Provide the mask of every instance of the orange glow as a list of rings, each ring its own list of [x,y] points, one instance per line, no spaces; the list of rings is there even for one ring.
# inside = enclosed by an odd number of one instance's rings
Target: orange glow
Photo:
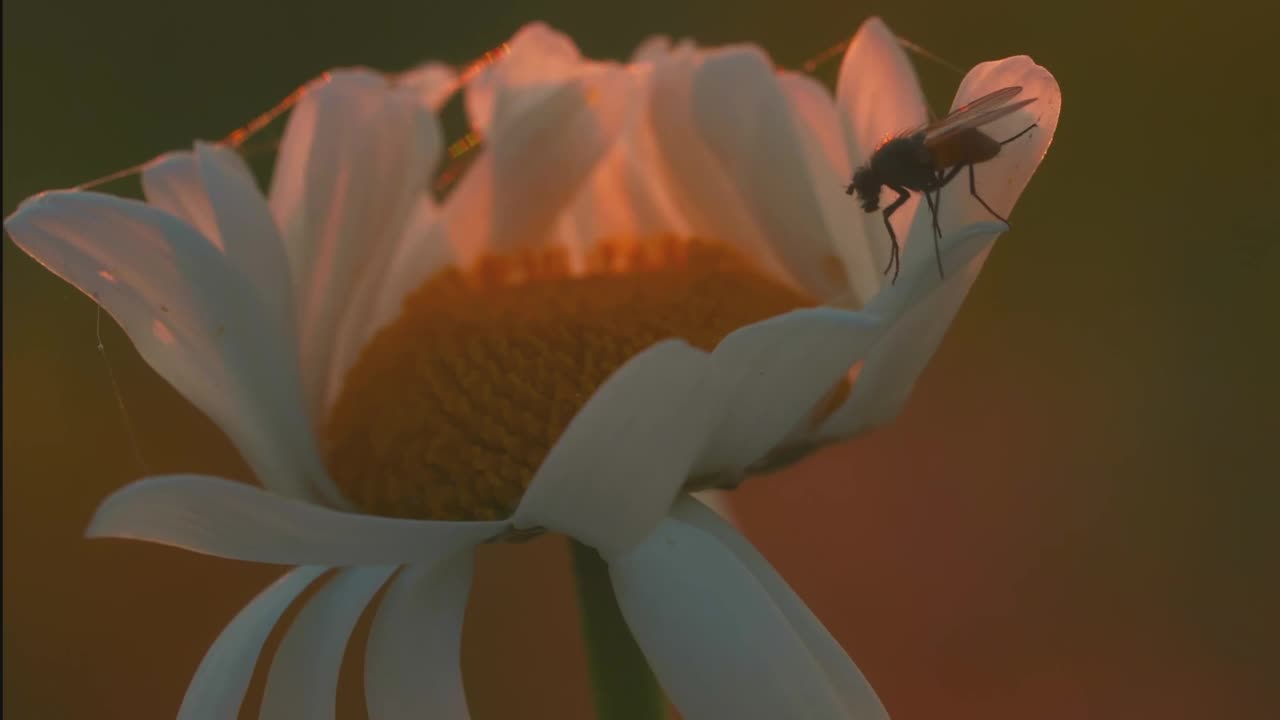
[[[102,278],[108,282],[114,284],[118,283],[118,280],[112,273],[105,269],[103,269],[98,272],[98,276]]]

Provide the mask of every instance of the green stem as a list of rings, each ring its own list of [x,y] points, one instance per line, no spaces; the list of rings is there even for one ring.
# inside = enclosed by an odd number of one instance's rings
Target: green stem
[[[587,651],[592,686],[598,720],[660,720],[666,717],[664,697],[654,676],[622,617],[614,595],[606,564],[595,550],[575,541],[570,541],[584,638]]]

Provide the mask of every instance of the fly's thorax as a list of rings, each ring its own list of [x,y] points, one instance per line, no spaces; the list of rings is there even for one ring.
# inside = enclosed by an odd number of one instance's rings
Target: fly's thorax
[[[872,170],[883,184],[919,191],[929,187],[933,183],[935,175],[935,165],[933,155],[925,144],[923,132],[910,135],[897,136],[883,143],[872,156],[870,163]]]

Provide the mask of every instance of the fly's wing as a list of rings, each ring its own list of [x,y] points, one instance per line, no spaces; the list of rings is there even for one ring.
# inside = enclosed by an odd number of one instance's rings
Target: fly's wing
[[[1019,94],[1022,90],[1021,86],[1010,86],[996,90],[955,109],[946,116],[927,125],[926,129],[943,128],[950,123],[963,119],[967,115],[978,113],[1003,105]]]
[[[1023,89],[1019,86],[1012,86],[997,90],[958,108],[947,116],[923,128],[926,146],[943,142],[946,138],[960,132],[980,127],[1006,116],[1034,102],[1036,98],[1031,98],[1010,102]]]

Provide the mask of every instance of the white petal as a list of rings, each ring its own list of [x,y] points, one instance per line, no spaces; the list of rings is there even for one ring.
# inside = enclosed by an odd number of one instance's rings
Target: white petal
[[[661,236],[690,237],[690,226],[680,213],[663,176],[663,169],[647,111],[647,100],[631,103],[623,129],[604,157],[598,164],[561,219],[557,234],[564,244],[585,250],[601,238],[651,238]],[[635,91],[639,97],[647,98],[653,73],[632,68],[631,76],[637,85]]]
[[[50,193],[27,201],[5,224],[17,244],[42,264],[95,299],[120,323],[142,356],[160,374],[226,432],[267,487],[289,495],[339,501],[320,460],[303,407],[300,385],[289,338],[276,330],[255,286],[206,239],[179,218],[141,203],[94,193]]]
[[[443,141],[439,125],[411,88],[391,86],[381,77],[365,70],[334,72],[329,82],[311,88],[292,113],[279,154],[270,195],[271,207],[283,232],[294,276],[301,318],[300,343],[304,383],[313,420],[317,420],[335,397],[345,373],[363,345],[369,313],[412,209],[426,189]]]
[[[823,154],[839,177],[846,178],[851,174],[850,162],[841,124],[831,93],[821,82],[809,75],[789,71],[778,74],[779,85],[796,114],[798,119],[818,140]]]
[[[199,165],[194,153],[184,151],[168,153],[157,158],[144,167],[140,177],[145,199],[149,204],[185,220],[221,251],[224,247],[213,210],[200,173]]]
[[[686,219],[694,235],[731,243],[754,259],[769,273],[796,283],[754,222],[728,175],[703,141],[695,125],[693,110],[693,77],[702,60],[690,47],[679,47],[669,55],[657,58],[651,77],[648,117],[653,136],[655,153],[663,170],[664,184],[670,188],[672,199],[681,217]]]
[[[376,293],[364,326],[352,324],[352,329],[360,328],[353,337],[340,339],[358,351],[379,331],[400,316],[405,298],[436,273],[455,264],[456,259],[445,235],[445,229],[440,221],[439,210],[430,197],[423,196],[415,208],[379,288]]]
[[[652,62],[670,53],[673,45],[671,37],[666,35],[659,34],[646,37],[634,50],[630,59],[630,63],[639,63]]]
[[[943,190],[939,223],[945,235],[942,245],[945,282],[939,279],[928,207],[923,205],[917,214],[902,261],[902,275],[895,285],[885,288],[867,309],[891,322],[891,328],[867,359],[846,405],[831,417],[826,430],[841,437],[890,420],[901,410],[915,381],[933,355],[982,266],[991,242],[1005,229],[970,193],[967,174],[963,173]],[[1035,121],[1039,126],[1005,146],[996,158],[976,167],[977,191],[996,212],[1007,215],[1047,151],[1056,128],[1061,102],[1060,91],[1052,75],[1025,56],[975,66],[962,84],[955,101],[956,107],[1004,86],[1022,85],[1023,96],[1039,98],[1036,103],[983,129],[997,139],[1009,138]]]
[[[296,349],[296,318],[293,294],[293,281],[283,243],[265,199],[259,190],[249,168],[238,154],[230,149],[204,143],[196,143],[195,154],[202,183],[210,202],[224,251],[229,261],[249,279],[266,305],[264,312],[275,319],[275,325],[287,340],[290,349]],[[296,354],[287,358],[290,364],[297,365]]]
[[[710,357],[678,340],[659,343],[630,359],[601,386],[570,423],[536,473],[511,522],[517,527],[543,526],[566,534],[608,555],[639,541],[666,513],[725,408],[725,393],[710,367]]]
[[[628,75],[622,69],[608,68],[557,84],[553,89],[538,92],[537,102],[529,102],[521,89],[497,94],[497,120],[490,129],[486,147],[446,202],[447,231],[462,264],[468,265],[483,253],[538,245],[549,238],[555,223],[614,140],[634,99]],[[517,112],[505,109],[509,103],[520,107]]]
[[[293,600],[326,570],[322,567],[301,567],[290,571],[261,593],[234,618],[221,633],[206,653],[187,690],[177,720],[236,720],[262,648],[270,633]]]
[[[860,27],[846,52],[839,73],[836,98],[851,168],[864,165],[884,137],[922,125],[928,118],[928,109],[916,75],[909,59],[890,29],[878,18],[870,18]],[[883,269],[890,259],[891,242],[880,212],[862,213],[862,227],[876,268]],[[898,240],[905,243],[918,198],[914,198],[892,216]],[[852,178],[850,174],[844,178],[846,183]]]
[[[923,124],[928,120],[928,109],[915,72],[908,57],[892,32],[880,18],[874,17],[864,22],[849,45],[842,62],[836,87],[836,101],[839,111],[851,168],[866,162],[875,148],[886,135],[895,134]]]
[[[1025,55],[975,65],[962,82],[953,103],[953,109],[998,89],[1015,85],[1024,88],[1017,98],[1037,98],[1036,102],[1017,112],[983,127],[983,132],[998,140],[1011,138],[1035,123],[1037,127],[1005,145],[994,159],[974,167],[976,192],[994,211],[1007,219],[1017,199],[1025,188],[1045,155],[1055,133],[1061,105],[1061,93],[1053,76]],[[938,219],[943,232],[977,222],[998,221],[971,193],[968,172],[961,172],[943,191]],[[928,206],[920,205],[911,229],[911,239],[929,238],[909,245],[903,260],[904,269],[909,262],[936,263],[932,246],[931,218]]]
[[[793,112],[777,82],[767,57],[757,48],[746,46],[711,52],[694,76],[693,103],[695,122],[703,140],[739,192],[743,206],[769,242],[775,254],[802,286],[821,298],[846,294],[847,281],[835,242],[846,235],[842,227],[832,227],[820,195],[823,187],[834,194],[841,184],[827,165],[824,173],[811,166],[810,153],[800,132]]]
[[[267,677],[260,715],[265,720],[331,720],[335,717],[338,677],[350,634],[369,602],[394,571],[395,567],[361,567],[342,571],[310,598],[290,627],[280,644]]]
[[[510,525],[503,522],[456,522],[411,520],[341,512],[265,492],[246,484],[206,476],[174,475],[152,477],[130,484],[107,498],[99,507],[86,532],[87,537],[113,537],[159,543],[209,555],[256,562],[301,565],[385,565],[427,562],[452,555],[497,534]]]
[[[280,236],[268,207],[249,168],[235,150],[197,141],[194,152],[168,154],[143,170],[142,184],[149,203],[187,220],[223,252],[232,266],[251,281],[264,305],[262,313],[272,322],[271,330],[287,338],[290,348],[295,344],[296,323],[291,274]],[[285,362],[296,365],[296,358],[288,357]]]
[[[664,690],[687,720],[754,720],[847,718],[842,700],[830,683],[827,674],[753,573],[726,546],[705,531],[668,517],[644,541],[622,554],[611,558],[609,567],[619,607]]]
[[[507,54],[485,69],[468,83],[465,100],[468,117],[474,129],[488,135],[492,124],[510,121],[543,101],[548,93],[582,70],[585,64],[571,38],[541,22],[532,22],[520,28],[506,44]],[[499,104],[498,97],[507,95],[506,100]]]
[[[1006,227],[999,223],[976,223],[946,237],[943,244],[943,262],[953,270],[942,280],[931,260],[904,269],[899,281],[875,297],[866,311],[886,320],[887,328],[868,355],[856,377],[850,397],[824,424],[819,435],[831,438],[848,437],[886,422],[897,416],[908,397],[916,379],[930,360],[979,271],[992,242]]]
[[[844,276],[850,288],[846,295],[823,297],[826,302],[854,308],[862,307],[880,288],[883,282],[882,268],[867,232],[867,215],[845,192],[851,173],[839,118],[829,93],[824,86],[811,77],[791,72],[778,74],[779,84],[797,115],[797,131],[805,148],[809,167],[814,179],[814,192],[822,206],[827,225],[832,234],[834,255],[839,258]]]
[[[464,720],[469,717],[461,672],[461,645],[464,615],[473,574],[474,555],[468,551],[438,566],[416,565],[405,568],[389,587],[381,602],[370,631],[365,668],[365,695],[370,720],[413,720],[427,715],[450,720]]]
[[[458,87],[457,73],[449,66],[436,62],[428,62],[400,74],[396,78],[397,85],[412,89],[426,108],[436,113],[449,99]]]
[[[773,602],[785,616],[798,636],[821,667],[831,685],[841,698],[850,718],[861,720],[887,720],[888,715],[871,685],[850,659],[848,655],[820,621],[765,558],[715,510],[693,500],[680,500],[672,511],[673,517],[712,535],[731,551],[769,595]]]
[[[739,471],[763,457],[809,417],[816,406],[872,346],[884,327],[872,316],[831,308],[814,308],[794,311],[738,329],[724,338],[711,355],[716,369],[732,388],[730,406],[699,461],[695,474]]]

